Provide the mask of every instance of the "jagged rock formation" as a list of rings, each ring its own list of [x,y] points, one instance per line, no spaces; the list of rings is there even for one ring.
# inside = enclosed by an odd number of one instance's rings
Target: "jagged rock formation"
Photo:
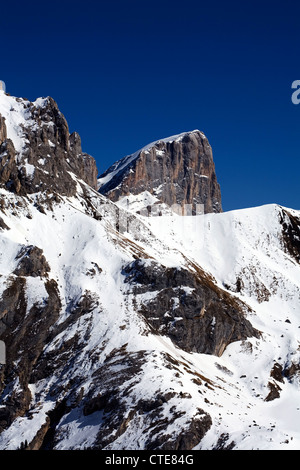
[[[23,99],[14,99],[5,95],[5,104],[0,111],[0,185],[18,194],[23,195],[40,191],[57,192],[61,194],[70,196],[76,194],[76,183],[72,174],[86,182],[95,189],[97,185],[97,172],[95,160],[87,154],[82,152],[80,138],[77,133],[69,134],[68,126],[65,118],[59,110],[55,101],[50,97],[37,100],[33,103]]]
[[[196,130],[160,140],[148,145],[139,151],[119,161],[98,178],[100,193],[105,195],[115,202],[128,195],[137,195],[147,192],[155,196],[159,202],[171,206],[176,204],[182,205],[191,205],[193,213],[197,212],[196,205],[203,205],[205,213],[222,211],[220,186],[217,181],[211,148],[207,139],[202,132]]]
[[[153,261],[146,264],[137,259],[123,270],[126,275],[125,282],[132,286],[132,292],[135,296],[153,292],[157,294],[141,304],[139,312],[143,314],[153,330],[160,334],[169,336],[176,345],[186,351],[217,355],[221,356],[227,346],[234,341],[244,340],[250,337],[259,337],[259,333],[244,316],[250,307],[233,297],[216,285],[211,277],[197,266],[193,266],[194,270],[174,268],[167,268]]]

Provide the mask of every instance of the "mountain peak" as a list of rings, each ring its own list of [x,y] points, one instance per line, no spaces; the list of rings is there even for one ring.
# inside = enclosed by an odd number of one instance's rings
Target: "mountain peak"
[[[95,183],[95,161],[82,152],[80,137],[76,132],[70,135],[66,121],[53,98],[39,98],[34,102],[0,93],[0,450],[148,450],[152,452],[169,451],[273,449],[291,450],[300,448],[299,406],[300,350],[299,294],[300,290],[300,212],[276,205],[189,217],[140,217],[135,214],[139,205],[202,202],[207,212],[220,211],[220,197],[210,146],[204,134],[197,130],[155,141],[117,163],[107,173],[101,187],[113,199],[134,203],[129,212],[126,204],[116,204],[91,188]]]
[[[158,202],[170,206],[175,205],[191,205],[194,212],[197,205],[203,206],[205,212],[222,212],[220,188],[216,176],[211,147],[205,135],[197,129],[192,131],[185,132],[155,141],[145,146],[134,153],[118,161],[102,174],[98,180],[99,192],[105,195],[115,202],[125,197],[137,196],[146,192],[157,198]]]
[[[93,158],[87,154],[82,152],[80,138],[76,132],[70,135],[67,122],[54,99],[50,97],[39,98],[33,102],[23,98],[16,98],[1,92],[0,97],[0,185],[18,194],[34,193],[45,190],[58,192],[64,195],[71,195],[76,193],[76,183],[72,175],[77,176],[96,189],[97,183],[96,179],[97,175],[96,164]]]

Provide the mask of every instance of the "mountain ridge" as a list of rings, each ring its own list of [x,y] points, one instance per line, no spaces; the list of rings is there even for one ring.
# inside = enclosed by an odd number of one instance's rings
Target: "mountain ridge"
[[[45,126],[38,111],[26,134],[23,127],[24,109],[31,121],[33,106],[20,99],[18,112],[4,106],[0,95],[0,115],[6,118],[0,134],[4,145],[1,162],[7,157],[8,138],[13,143],[15,168],[8,158],[8,170],[0,185],[0,340],[5,343],[7,360],[0,367],[0,450],[57,450],[185,450],[298,449],[300,444],[299,414],[300,360],[300,326],[299,311],[300,289],[300,212],[276,204],[241,210],[181,216],[167,210],[158,217],[153,212],[130,210],[98,192],[95,182],[94,162],[86,169],[76,135],[72,146],[65,121],[44,101],[42,116],[48,116],[45,146],[31,145],[35,136],[39,140]],[[37,187],[35,178],[24,179],[22,171],[26,164],[36,166],[35,176],[41,175],[39,147],[49,151],[49,134],[55,143],[48,158],[48,175],[44,172],[42,184]],[[57,163],[58,156],[70,162]],[[66,177],[71,186],[62,187]],[[59,118],[62,127],[54,130]],[[90,170],[89,177],[81,177]]]
[[[66,119],[59,110],[56,102],[51,97],[39,98],[33,103],[27,100],[8,96],[4,92],[0,92],[1,119],[0,124],[0,152],[1,156],[0,177],[0,183],[18,194],[24,194],[47,190],[57,191],[61,194],[75,195],[76,187],[72,174],[79,176],[95,189],[97,185],[97,172],[95,160],[87,154],[82,152],[80,138],[76,131],[70,135]]]

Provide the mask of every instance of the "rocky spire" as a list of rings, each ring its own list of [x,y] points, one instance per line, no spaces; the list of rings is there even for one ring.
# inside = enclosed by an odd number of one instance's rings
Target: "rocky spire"
[[[204,212],[222,212],[220,187],[217,181],[211,147],[205,135],[199,129],[160,140],[148,145],[134,154],[120,160],[101,175],[98,181],[100,193],[104,194],[114,201],[131,194],[137,195],[146,191],[155,196],[161,202],[170,206],[174,204],[190,204],[194,208],[197,204],[204,205]]]
[[[34,102],[1,94],[0,99],[0,185],[16,193],[21,195],[43,191],[57,192],[63,195],[74,195],[76,191],[76,183],[74,175],[83,180],[95,189],[97,186],[97,172],[95,160],[89,155],[82,152],[79,134],[75,133],[70,135],[66,119],[59,110],[57,104],[51,97],[38,99]]]

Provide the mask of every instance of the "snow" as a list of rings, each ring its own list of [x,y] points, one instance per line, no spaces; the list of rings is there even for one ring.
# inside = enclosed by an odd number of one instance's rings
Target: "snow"
[[[92,199],[94,209],[107,215],[100,220],[96,220],[85,213],[85,205],[80,196],[62,199],[53,212],[47,210],[45,216],[34,207],[35,195],[28,196],[26,204],[13,216],[7,209],[2,217],[11,230],[0,232],[0,254],[1,292],[7,285],[6,280],[17,264],[16,257],[22,246],[33,245],[40,247],[51,267],[50,277],[57,281],[62,305],[58,324],[63,324],[70,314],[70,305],[75,305],[86,292],[96,299],[92,310],[79,318],[72,327],[63,330],[46,346],[45,353],[58,350],[67,341],[79,334],[82,342],[88,329],[90,337],[68,372],[70,376],[79,377],[85,390],[89,389],[93,372],[102,364],[112,351],[120,349],[125,343],[128,354],[146,350],[149,358],[144,364],[138,381],[132,386],[127,405],[133,407],[133,400],[152,398],[158,391],[177,394],[163,406],[162,416],[171,416],[173,407],[182,414],[181,418],[168,425],[166,432],[172,435],[178,433],[188,420],[197,415],[199,408],[210,414],[214,424],[195,449],[212,449],[222,433],[229,433],[229,441],[234,440],[236,449],[295,449],[300,447],[300,420],[295,418],[299,413],[299,384],[297,380],[280,383],[280,398],[266,403],[271,369],[275,361],[299,363],[300,324],[299,309],[300,275],[299,267],[284,250],[279,237],[279,216],[283,210],[280,206],[272,205],[225,213],[183,217],[173,214],[168,216],[135,218],[137,229],[120,235],[114,230],[114,204],[93,193]],[[122,267],[133,260],[131,242],[151,257],[145,263],[155,260],[167,266],[185,266],[190,260],[209,272],[221,288],[233,288],[237,277],[242,276],[244,286],[241,292],[230,292],[245,302],[253,309],[249,316],[251,323],[262,332],[262,338],[233,343],[225,351],[221,358],[185,352],[175,347],[169,339],[151,334],[145,335],[145,325],[133,306],[133,300],[138,305],[152,299],[159,292],[150,292],[136,296],[126,290]],[[24,439],[30,440],[45,421],[46,415],[53,403],[48,397],[49,387],[61,380],[58,376],[31,386],[33,418],[20,417],[0,437],[0,449],[17,448]],[[64,416],[58,427],[59,437],[58,449],[82,448],[93,443],[102,421],[101,411],[84,418],[79,408]],[[142,416],[136,417],[129,429],[108,448],[142,449],[147,437],[144,431],[146,424]],[[43,279],[27,277],[26,282],[26,297],[29,305],[48,300]],[[261,301],[256,290],[258,279],[271,293],[269,300]],[[151,194],[142,194],[139,198],[129,197],[132,203],[156,202]],[[200,387],[192,380],[198,373],[212,384],[210,388]],[[166,367],[166,353],[179,362],[177,378],[175,369]],[[15,196],[1,190],[8,206]],[[91,361],[91,351],[98,351],[99,357],[96,364]],[[172,309],[176,312],[178,299],[174,290]],[[193,290],[185,286],[177,286],[189,294]],[[180,392],[189,394],[190,398],[180,398]],[[126,199],[120,205],[126,212]],[[274,274],[278,282],[274,284]]]
[[[124,209],[130,210],[134,212],[136,212],[139,210],[144,209],[148,206],[151,206],[159,202],[159,199],[147,191],[144,191],[137,195],[129,194],[129,195],[119,199],[116,204],[120,207]]]
[[[148,191],[143,191],[137,195],[129,194],[119,199],[116,203],[117,206],[127,211],[136,215],[139,214],[142,216],[142,221],[144,216],[156,217],[163,213],[164,214],[172,214],[175,208],[171,208],[166,204],[162,203],[156,196]]]
[[[78,409],[75,409],[62,418],[60,425],[63,430],[64,436],[64,444],[62,449],[59,445],[56,450],[62,450],[67,449],[70,450],[83,449],[90,446],[96,439],[103,416],[103,411],[97,411],[88,416],[83,416]]]
[[[28,111],[27,106],[29,102],[25,100],[18,100],[14,97],[1,93],[0,96],[0,105],[1,115],[5,118],[5,122],[7,130],[7,137],[12,140],[15,148],[16,152],[20,154],[25,146],[24,135],[24,128],[30,125],[36,124],[30,119],[30,115]]]
[[[227,411],[227,415],[222,414],[222,424],[212,428],[205,437],[199,448],[208,450],[222,432],[229,432],[233,440],[238,441],[236,449],[249,449],[253,448],[266,449],[286,448],[293,449],[300,448],[300,420],[295,418],[299,413],[299,383],[290,383],[285,379],[284,384],[280,384],[282,390],[280,399],[267,403],[263,401],[268,392],[266,385],[270,379],[269,374],[275,360],[299,363],[300,325],[299,309],[300,293],[300,275],[299,266],[286,254],[279,237],[279,218],[282,208],[276,204],[219,214],[209,214],[193,217],[172,217],[148,218],[144,221],[158,237],[166,242],[171,247],[182,251],[191,259],[212,275],[220,287],[233,286],[240,275],[245,285],[242,292],[234,294],[253,308],[250,320],[254,326],[263,332],[263,340],[248,341],[255,353],[250,354],[238,343],[232,343],[218,361],[223,362],[228,370],[236,370],[231,383],[237,385],[245,398],[237,400],[231,411],[230,399],[226,399],[222,405]],[[272,293],[268,300],[262,301],[254,288],[258,280]],[[253,425],[247,414],[248,405],[252,410],[251,414],[259,425],[249,432],[248,427]],[[234,417],[238,408],[240,412],[239,425]],[[247,378],[240,382],[240,377],[244,372]],[[277,431],[270,427],[272,422]],[[300,212],[294,212],[299,218]],[[206,365],[205,370],[210,370]]]
[[[47,104],[49,99],[49,97],[45,98],[42,98],[40,97],[36,99],[33,103],[36,107],[44,108]]]
[[[29,177],[33,177],[35,171],[35,167],[32,165],[26,162],[24,165],[26,171],[26,175]]]
[[[46,422],[48,412],[53,408],[54,402],[46,402],[30,415],[30,425],[28,425],[28,418],[20,417],[16,418],[13,426],[4,431],[3,435],[7,443],[4,450],[15,450],[20,449],[21,443],[25,443],[26,440],[29,444],[33,440],[36,434],[40,429]]]
[[[91,375],[94,369],[83,356],[99,346],[99,336],[106,349],[101,353],[102,361],[114,350],[126,343],[128,353],[141,350],[148,351],[149,360],[144,363],[140,378],[133,388],[135,399],[154,397],[156,390],[182,392],[182,385],[191,398],[180,399],[175,396],[163,406],[162,415],[168,417],[173,406],[184,415],[173,425],[168,425],[167,432],[171,435],[185,425],[186,416],[196,416],[200,407],[211,415],[214,424],[196,449],[211,449],[222,433],[229,433],[230,439],[236,442],[236,449],[296,449],[300,444],[300,420],[294,420],[299,412],[299,384],[287,382],[281,384],[281,398],[272,402],[265,402],[270,370],[278,357],[286,358],[297,357],[300,321],[298,312],[299,298],[286,299],[300,285],[299,270],[283,251],[277,236],[280,207],[273,205],[228,213],[188,217],[168,216],[156,218],[144,218],[144,222],[156,235],[156,239],[148,239],[143,247],[161,260],[161,252],[172,263],[184,263],[183,258],[173,257],[171,248],[178,250],[210,272],[219,284],[232,283],[242,267],[255,265],[257,272],[269,289],[275,268],[282,281],[273,297],[267,302],[260,303],[247,288],[247,275],[245,291],[238,295],[252,306],[251,323],[263,331],[263,338],[234,343],[229,346],[221,358],[177,350],[169,339],[153,335],[141,335],[144,325],[132,309],[129,295],[126,302],[122,291],[124,286],[121,268],[124,262],[132,259],[130,254],[114,245],[107,230],[109,219],[99,222],[80,212],[80,200],[65,199],[65,203],[57,206],[53,218],[32,210],[33,218],[4,216],[11,230],[2,234],[0,240],[8,248],[2,251],[2,272],[9,272],[14,266],[14,257],[22,244],[34,244],[41,247],[51,267],[51,276],[57,280],[63,301],[60,324],[68,317],[67,306],[72,299],[79,299],[83,292],[89,291],[99,298],[100,305],[80,319],[73,328],[61,332],[45,350],[55,350],[77,333],[84,332],[88,324],[91,331],[89,342],[76,362],[76,373],[86,377],[84,387],[88,389]],[[79,409],[75,409],[64,417],[59,426],[59,449],[83,448],[95,441],[102,419],[101,411],[84,418]],[[36,384],[31,405],[36,412],[28,427],[26,417],[18,418],[10,429],[1,434],[1,448],[14,448],[26,439],[30,439],[45,420],[45,413],[52,406],[45,397],[50,384]],[[146,437],[143,433],[145,423],[136,418],[135,425],[119,437],[110,448],[142,449]],[[46,297],[46,293],[40,279],[28,279],[26,294],[31,304]],[[176,377],[174,369],[165,367],[165,353],[180,361],[180,378]],[[200,374],[213,384],[210,388],[201,388],[192,381],[194,372]],[[95,262],[103,270],[99,276],[90,277],[85,274],[93,267]],[[150,292],[134,298],[137,302],[149,300],[158,292]],[[43,408],[37,408],[35,404],[43,394]],[[284,323],[287,316],[292,323]],[[178,300],[174,297],[173,309]],[[132,404],[129,396],[128,410]],[[190,288],[180,286],[190,292]],[[97,314],[100,306],[101,315]]]
[[[26,128],[35,128],[37,124],[31,117],[32,106],[44,108],[50,98],[39,98],[32,103],[25,99],[21,99],[8,95],[3,92],[0,92],[0,114],[4,117],[7,131],[7,137],[12,140],[16,153],[20,155],[26,146],[25,132]],[[27,164],[28,176],[32,175],[33,171],[32,165]],[[54,125],[51,121],[48,125]]]

